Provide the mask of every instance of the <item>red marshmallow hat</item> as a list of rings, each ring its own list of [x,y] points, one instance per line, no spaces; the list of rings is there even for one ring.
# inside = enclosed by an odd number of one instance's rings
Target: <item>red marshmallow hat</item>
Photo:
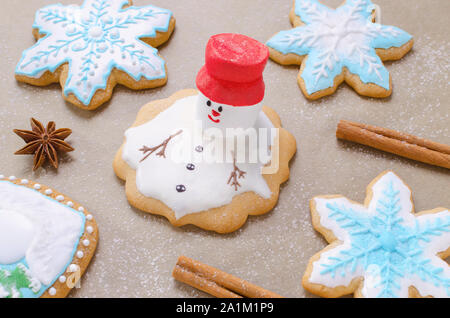
[[[249,106],[257,104],[263,100],[265,90],[265,86],[262,75],[269,56],[269,51],[265,45],[249,37],[238,34],[229,34],[220,34],[212,36],[208,42],[205,55],[205,64],[198,73],[196,80],[197,87],[207,98],[216,103],[220,103],[235,106]]]

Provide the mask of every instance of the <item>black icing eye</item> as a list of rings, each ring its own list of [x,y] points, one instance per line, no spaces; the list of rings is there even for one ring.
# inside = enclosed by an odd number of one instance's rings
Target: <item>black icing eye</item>
[[[176,187],[176,191],[182,193],[180,192],[184,192],[186,191],[186,187],[183,185],[177,185]]]
[[[188,170],[192,170],[191,171],[195,169],[195,165],[191,163],[190,163],[189,164],[188,163],[186,167]]]
[[[198,152],[203,152],[203,147],[200,145],[198,146],[194,149]]]
[[[211,104],[212,104],[210,100],[209,100],[206,102],[207,106],[211,106]]]
[[[222,112],[223,110],[222,106],[221,105],[218,109],[218,112]]]

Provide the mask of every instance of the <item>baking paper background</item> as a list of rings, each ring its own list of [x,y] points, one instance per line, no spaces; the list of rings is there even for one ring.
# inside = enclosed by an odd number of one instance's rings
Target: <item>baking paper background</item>
[[[172,10],[177,21],[173,37],[159,49],[168,66],[168,84],[161,88],[136,92],[117,85],[111,101],[95,111],[83,111],[62,100],[59,84],[41,88],[15,82],[14,70],[23,50],[33,45],[32,27],[35,11],[46,5],[53,4],[55,0],[2,0],[0,14],[0,173],[30,179],[53,187],[84,205],[96,217],[101,235],[96,255],[81,282],[81,288],[70,293],[71,297],[193,297],[206,295],[190,287],[174,281],[171,273],[179,255],[185,255],[233,274],[287,297],[312,297],[301,287],[301,279],[309,258],[327,244],[313,229],[310,222],[309,201],[313,196],[323,194],[341,194],[363,203],[366,185],[382,171],[392,169],[412,188],[416,211],[440,207],[450,208],[450,171],[402,158],[363,146],[336,140],[335,129],[340,118],[394,129],[450,145],[450,97],[449,92],[450,48],[448,32],[449,1],[375,0],[382,10],[381,23],[399,27],[414,35],[414,49],[400,61],[385,63],[392,76],[394,92],[390,98],[376,99],[362,97],[343,84],[334,95],[315,102],[307,101],[297,85],[298,66],[284,67],[269,60],[265,73],[266,93],[265,104],[274,108],[280,116],[283,124],[297,139],[298,151],[291,163],[290,180],[283,186],[277,207],[265,216],[250,217],[245,226],[230,235],[221,235],[204,231],[192,226],[174,229],[165,218],[147,214],[130,207],[124,194],[124,183],[116,177],[112,169],[113,157],[123,141],[123,133],[133,122],[140,107],[150,101],[167,97],[181,89],[194,88],[196,74],[204,62],[204,49],[210,35],[225,32],[243,33],[265,43],[277,31],[291,28],[288,15],[292,5],[292,0],[134,0],[135,6],[151,4]],[[45,123],[54,119],[58,128],[69,127],[74,133],[67,139],[77,151],[62,156],[60,167],[57,172],[48,165],[32,173],[32,156],[13,156],[14,152],[23,146],[23,141],[11,132],[14,128],[29,129],[29,117],[34,117]],[[82,0],[62,0],[62,4],[81,4]],[[334,6],[340,1],[322,1]]]

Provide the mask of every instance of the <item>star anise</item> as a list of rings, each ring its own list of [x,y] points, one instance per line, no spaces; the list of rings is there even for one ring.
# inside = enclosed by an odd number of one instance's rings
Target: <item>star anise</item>
[[[65,152],[69,152],[74,150],[74,148],[64,141],[72,132],[72,129],[66,128],[56,129],[55,123],[51,121],[48,123],[46,128],[37,120],[31,117],[31,124],[32,130],[24,130],[14,129],[13,131],[27,143],[25,147],[15,152],[16,155],[34,154],[34,162],[33,171],[40,167],[44,163],[47,158],[54,167],[58,169],[58,151]]]

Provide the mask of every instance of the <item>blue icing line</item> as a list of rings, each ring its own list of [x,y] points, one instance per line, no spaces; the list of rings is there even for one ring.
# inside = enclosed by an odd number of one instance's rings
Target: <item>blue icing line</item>
[[[44,198],[51,201],[56,203],[67,209],[69,209],[79,215],[82,219],[82,223],[80,229],[80,233],[72,251],[71,255],[69,260],[61,271],[52,281],[49,285],[42,285],[38,293],[32,292],[30,288],[21,288],[20,290],[24,298],[39,298],[49,287],[53,285],[60,276],[64,274],[67,269],[72,262],[78,247],[80,239],[84,233],[84,231],[86,220],[84,213],[83,213],[65,205],[58,201],[39,192],[29,188],[25,188],[36,193],[40,195]],[[13,270],[21,263],[29,269],[28,265],[25,258],[13,264],[4,265],[0,263],[0,269],[5,269],[11,271]],[[14,186],[24,188],[23,186],[20,186],[5,180],[2,180],[1,182],[7,183]]]
[[[307,54],[313,49],[307,45],[296,46],[294,42],[290,42],[289,37],[290,35],[303,33],[306,27],[302,26],[303,27],[298,27],[291,30],[281,31],[271,38],[266,44],[270,47],[284,54],[293,53],[302,56]]]
[[[140,21],[145,20],[153,14],[164,14],[168,16],[165,26],[155,26],[149,33],[140,35],[133,40],[151,50],[153,55],[161,66],[161,70],[160,75],[154,76],[149,76],[141,70],[136,76],[129,73],[126,67],[121,66],[115,59],[111,61],[102,77],[102,83],[88,88],[91,92],[87,96],[72,83],[72,87],[65,87],[64,94],[66,97],[69,93],[73,93],[83,104],[88,105],[97,91],[106,88],[108,79],[113,68],[124,71],[137,81],[144,77],[148,80],[154,80],[166,77],[165,65],[165,61],[157,55],[157,50],[139,39],[144,38],[154,37],[157,31],[162,32],[166,32],[169,27],[172,14],[170,10],[160,8],[150,5],[139,7],[132,6],[117,11],[121,13],[136,10],[141,11],[134,17],[129,16],[114,29],[119,29],[128,28],[127,24],[135,24]],[[53,65],[47,65],[35,69],[31,72],[25,72],[20,70],[25,59],[29,51],[36,48],[53,35],[51,31],[36,23],[40,14],[42,14],[47,10],[52,10],[56,8],[63,9],[67,7],[60,4],[46,6],[36,12],[33,28],[38,29],[40,34],[46,34],[46,36],[38,40],[37,43],[22,53],[22,57],[15,70],[16,74],[34,77],[46,70],[53,72],[64,63],[69,63],[69,74],[65,84],[69,84],[73,76],[73,71],[71,67],[72,60],[68,55]],[[88,74],[92,69],[94,63],[90,57],[107,52],[99,49],[98,44],[107,42],[104,37],[95,43],[96,48],[92,45],[85,56],[86,60],[83,71],[85,76],[80,80],[84,81],[86,89]],[[138,50],[130,50],[131,45],[123,45],[120,49],[124,52],[137,57],[140,63],[145,63],[155,69],[148,60],[148,56],[144,55]],[[71,45],[79,40],[88,38],[89,24],[83,24],[84,30],[82,35],[58,45],[58,51]],[[108,2],[104,0],[94,0],[96,9],[98,10],[96,17],[97,21],[106,13],[105,10],[109,7]],[[69,21],[65,14],[60,15],[54,13],[48,18],[56,23],[63,23]],[[121,9],[125,4],[129,4],[128,0],[123,0],[120,4]],[[41,58],[54,52],[55,51],[43,52]],[[84,9],[88,1],[86,1],[78,8]],[[143,12],[148,9],[153,10],[158,10],[158,12]],[[120,41],[116,41],[115,43],[111,42],[110,45],[119,45]],[[27,64],[34,62],[33,56]],[[90,44],[88,43],[82,51],[86,50]],[[68,37],[78,35],[79,34],[67,35]],[[103,23],[101,27],[106,27]],[[55,46],[50,48],[55,49]]]
[[[404,220],[397,215],[401,208],[399,201],[399,191],[394,188],[391,180],[383,191],[383,195],[377,203],[376,214],[372,215],[357,212],[335,203],[326,202],[326,206],[329,211],[328,217],[335,220],[340,226],[348,232],[351,239],[351,248],[340,252],[338,256],[328,258],[328,264],[321,264],[323,269],[319,274],[333,277],[337,275],[346,276],[348,272],[353,273],[358,265],[362,265],[366,271],[370,265],[377,265],[381,279],[376,287],[382,287],[378,297],[398,297],[397,293],[400,288],[399,279],[409,274],[414,274],[424,281],[428,281],[445,290],[450,297],[450,278],[445,276],[442,268],[435,267],[428,258],[424,255],[425,247],[421,242],[428,242],[450,231],[450,217],[437,217],[432,221],[426,222],[421,228],[417,222],[415,227],[408,227],[402,224]]]
[[[268,41],[266,45],[284,54],[292,53],[301,56],[309,55],[306,60],[307,64],[302,72],[301,76],[305,83],[307,94],[312,94],[321,90],[334,86],[334,78],[342,72],[342,67],[347,67],[350,73],[357,75],[364,84],[373,83],[386,89],[390,89],[389,73],[376,53],[375,49],[387,49],[393,47],[400,47],[412,39],[411,35],[396,27],[380,25],[371,21],[374,6],[370,0],[347,0],[345,4],[334,10],[327,7],[316,0],[296,0],[295,12],[305,25],[288,30],[279,32]],[[326,42],[320,40],[333,35],[329,27],[324,28],[330,35],[319,37],[315,33],[323,20],[329,20],[341,14],[350,15],[363,26],[367,23],[368,29],[362,43],[358,43],[359,47],[354,48],[349,55],[350,48],[344,53],[331,47],[330,41]],[[327,58],[334,53],[337,57],[327,64]],[[325,65],[322,72],[322,65]]]
[[[373,38],[370,45],[375,48],[384,49],[388,49],[392,47],[401,47],[412,39],[412,35],[399,28],[394,26],[391,26],[379,25],[383,28],[391,28],[397,32],[398,32],[398,35],[391,37],[386,37],[380,36]]]
[[[300,17],[301,21],[306,24],[310,24],[312,22],[306,10],[302,9],[302,5],[309,7],[315,6],[321,10],[325,12],[331,12],[334,10],[321,3],[317,0],[296,0],[295,5],[295,14],[299,17]],[[308,10],[308,8],[305,9]]]

